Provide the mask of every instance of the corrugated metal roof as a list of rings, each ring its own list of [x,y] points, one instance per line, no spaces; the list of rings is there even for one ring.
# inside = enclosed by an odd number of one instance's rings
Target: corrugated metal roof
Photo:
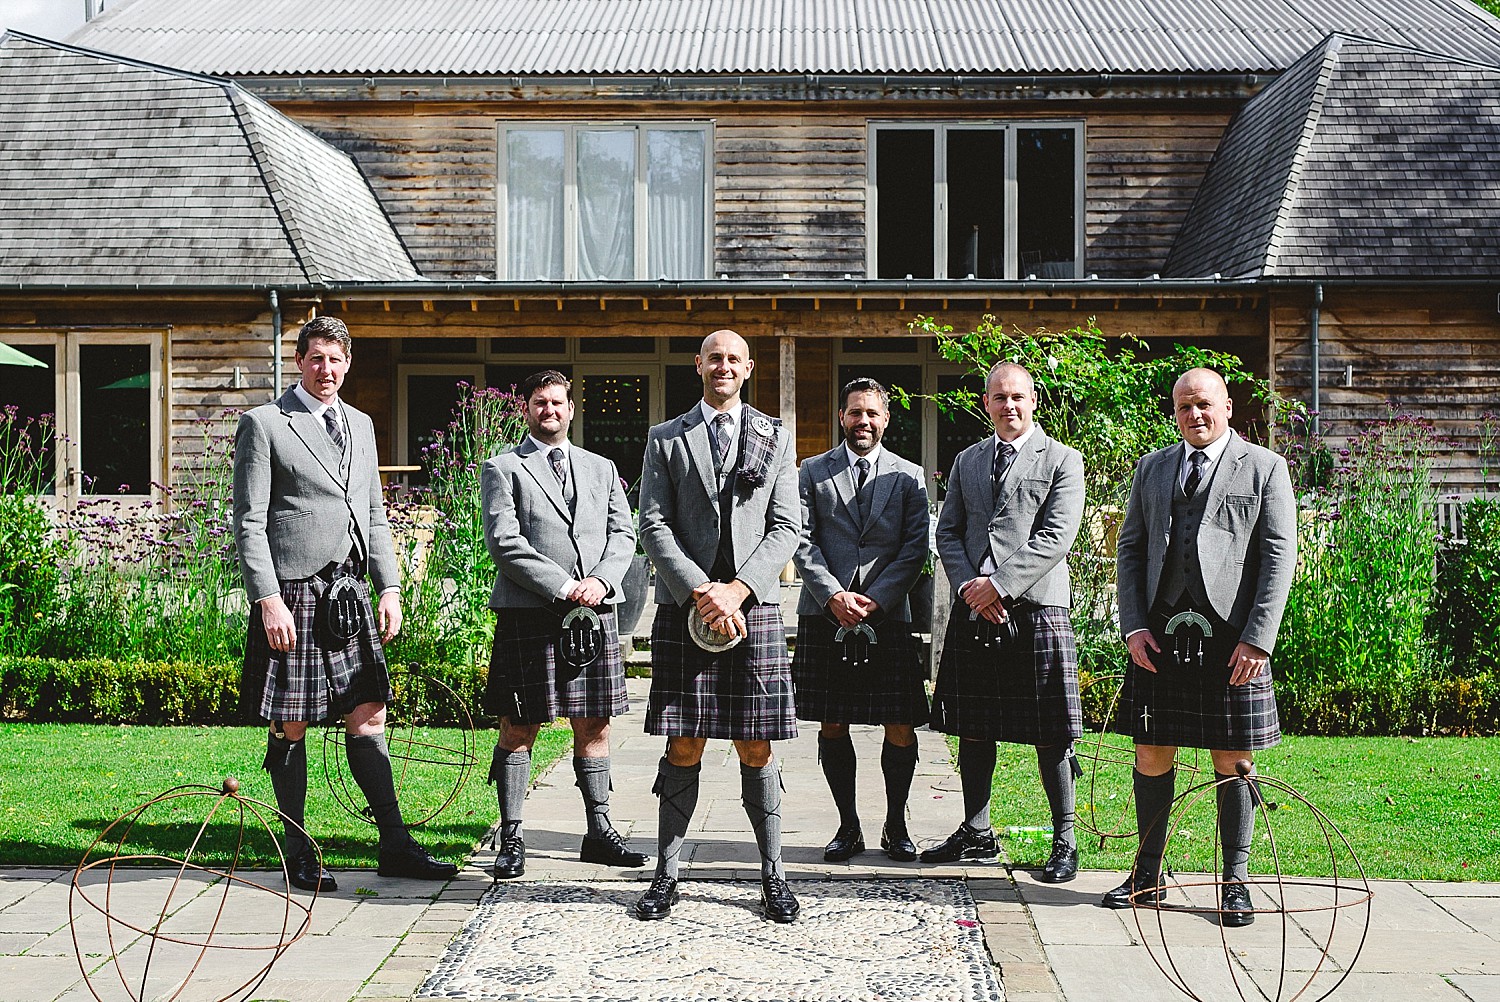
[[[805,73],[836,74],[1180,73],[1281,71],[1333,31],[1349,33],[1466,58],[1500,63],[1500,21],[1464,0],[717,0],[255,0],[126,0],[70,37],[77,44],[189,70],[220,75],[552,75]]]
[[[404,281],[421,277],[359,170],[349,158],[233,83],[143,66],[12,34],[0,37],[0,284],[193,285],[296,285],[355,280]]]

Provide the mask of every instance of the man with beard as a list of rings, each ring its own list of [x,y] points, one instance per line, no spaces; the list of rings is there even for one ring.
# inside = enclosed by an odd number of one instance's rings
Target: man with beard
[[[781,784],[770,742],[796,736],[796,725],[785,635],[779,607],[780,573],[796,550],[801,526],[792,440],[779,423],[741,401],[741,387],[753,368],[747,343],[735,331],[719,330],[705,338],[695,363],[703,384],[703,399],[688,412],[651,429],[644,459],[640,504],[640,536],[657,572],[657,610],[652,633],[653,666],[646,729],[668,739],[653,791],[659,796],[658,862],[653,882],[634,908],[640,919],[666,918],[678,898],[679,853],[697,804],[702,756],[709,738],[730,738],[740,761],[742,796],[761,854],[763,913],[774,922],[794,922],[801,907],[785,881],[781,860]]]
[[[1032,376],[1021,365],[1000,361],[989,372],[983,401],[996,435],[964,450],[955,460],[937,530],[937,549],[958,599],[949,618],[930,722],[935,729],[960,737],[958,758],[966,819],[944,843],[921,854],[923,862],[944,863],[970,858],[993,858],[998,850],[988,814],[997,740],[1034,745],[1053,823],[1052,851],[1038,879],[1055,884],[1075,878],[1078,861],[1075,834],[1073,742],[1082,732],[1074,637],[1070,619],[1071,589],[1066,557],[1080,527],[1085,497],[1081,454],[1051,438],[1033,421],[1038,397]]]
[[[490,602],[497,619],[485,695],[486,709],[500,715],[501,731],[488,777],[497,787],[500,821],[493,875],[498,879],[520,877],[526,866],[521,812],[530,780],[532,746],[543,723],[566,716],[573,732],[574,772],[585,804],[587,828],[580,851],[581,861],[625,868],[643,866],[648,857],[630,849],[610,821],[610,718],[628,710],[614,606],[622,599],[621,583],[635,551],[635,533],[624,491],[614,462],[568,443],[568,433],[574,410],[570,381],[561,372],[546,370],[530,376],[518,387],[529,436],[514,448],[485,462],[480,475],[486,544],[498,570]]]
[[[856,752],[848,729],[851,723],[885,725],[881,762],[886,792],[886,813],[880,845],[893,861],[914,861],[918,856],[906,826],[906,805],[917,757],[916,728],[929,714],[907,598],[928,557],[929,508],[921,468],[891,453],[880,444],[889,421],[889,393],[878,381],[860,377],[843,386],[839,420],[845,439],[838,447],[802,463],[799,479],[804,527],[795,562],[803,580],[793,672],[798,719],[821,721],[818,757],[840,816],[839,827],[823,853],[826,861],[843,862],[864,851],[865,842],[856,807]]]

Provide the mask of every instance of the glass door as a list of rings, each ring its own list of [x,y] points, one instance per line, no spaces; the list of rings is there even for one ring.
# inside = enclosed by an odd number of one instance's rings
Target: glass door
[[[657,366],[622,366],[613,364],[606,366],[581,365],[575,366],[574,391],[576,410],[571,437],[574,443],[614,461],[620,475],[630,487],[632,505],[636,501],[647,436],[652,425],[661,421],[661,402],[653,392]]]

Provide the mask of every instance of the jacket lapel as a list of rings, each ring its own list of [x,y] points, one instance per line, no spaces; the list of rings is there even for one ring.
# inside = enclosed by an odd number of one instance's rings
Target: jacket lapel
[[[856,497],[856,487],[853,467],[849,463],[847,453],[841,444],[828,459],[831,477],[837,496],[857,525],[861,524]]]
[[[702,485],[713,506],[717,508],[719,503],[717,478],[714,468],[708,426],[703,420],[701,409],[696,403],[691,410],[684,415],[684,437],[687,442],[690,457],[698,471]]]
[[[983,511],[993,516],[996,500],[993,481],[990,472],[993,467],[993,460],[995,449],[995,440],[992,434],[977,446],[968,462],[969,468],[962,473],[968,494],[967,501],[974,512]],[[968,450],[961,456],[970,454]]]
[[[1205,505],[1205,516],[1211,515],[1219,510],[1224,504],[1227,493],[1240,465],[1248,455],[1248,449],[1244,441],[1235,432],[1230,431],[1231,438],[1219,460],[1214,466],[1209,483],[1209,492]]]
[[[876,523],[892,492],[895,478],[893,474],[894,464],[890,459],[887,450],[882,449],[880,457],[871,475],[874,479],[869,513],[865,523],[867,527]]]
[[[550,462],[545,452],[538,448],[529,437],[522,444],[522,466],[534,480],[565,521],[571,524],[573,517],[564,498],[561,485],[552,470]],[[575,482],[575,491],[579,488]]]
[[[279,406],[288,420],[291,430],[300,438],[319,464],[340,487],[347,487],[347,478],[341,473],[342,453],[334,445],[326,430],[305,407],[293,391],[288,390],[279,401]]]
[[[1035,468],[1046,450],[1048,439],[1044,432],[1038,427],[1022,451],[1018,451],[1009,469],[1006,473],[1003,486],[1004,496],[999,499],[997,511],[1004,511],[1018,491],[1020,485]]]

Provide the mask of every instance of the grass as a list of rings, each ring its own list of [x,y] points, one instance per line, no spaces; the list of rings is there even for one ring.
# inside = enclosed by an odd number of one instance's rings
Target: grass
[[[263,727],[149,727],[94,725],[4,724],[0,726],[0,865],[76,866],[92,843],[115,819],[174,787],[198,783],[217,791],[225,775],[239,778],[241,796],[275,804],[269,777],[260,767],[266,745]],[[215,814],[193,859],[221,865],[233,855],[240,817],[230,804],[214,811],[215,796],[175,798],[141,813],[122,852],[181,856],[206,817]],[[309,787],[306,827],[322,847],[326,864],[336,868],[375,867],[376,829],[339,806],[324,775],[322,731],[308,730]],[[439,858],[457,860],[467,855],[496,819],[495,796],[485,780],[496,731],[477,732],[477,763],[456,799],[447,809],[414,831],[418,840]],[[413,764],[401,789],[403,810],[410,821],[437,807],[452,789],[454,770]],[[565,726],[544,727],[534,750],[533,775],[539,775],[571,747],[571,731]],[[253,815],[247,815],[247,841],[241,863],[259,867],[275,861],[271,842]],[[413,739],[458,748],[460,731],[434,728],[412,732]],[[114,854],[121,828],[89,857]],[[281,837],[273,811],[263,812]],[[340,746],[328,749],[341,760]]]
[[[1287,737],[1281,745],[1257,755],[1256,770],[1268,781],[1263,789],[1269,812],[1258,817],[1250,870],[1274,873],[1273,839],[1283,875],[1328,875],[1331,853],[1314,806],[1347,838],[1369,878],[1500,881],[1500,783],[1491,765],[1500,755],[1500,738],[1331,738]],[[993,785],[992,820],[1011,860],[1021,866],[1041,866],[1050,846],[1048,831],[1024,831],[1051,825],[1032,748],[1001,743]],[[1086,775],[1078,782],[1077,802],[1080,819],[1096,818],[1095,827],[1110,833],[1133,834],[1135,825],[1130,796],[1131,755],[1124,740],[1111,735],[1104,754],[1094,754],[1095,735],[1086,735],[1076,747]],[[1167,854],[1175,870],[1212,871],[1215,828],[1212,790],[1180,817]],[[1101,839],[1079,831],[1080,861],[1084,867],[1121,870],[1129,869],[1136,842],[1132,836]],[[1193,779],[1179,766],[1177,793],[1214,778],[1207,753],[1183,750],[1178,761],[1196,762],[1201,772]],[[1350,859],[1337,835],[1331,835],[1340,872],[1350,872]],[[1282,781],[1305,802],[1270,783]],[[1097,776],[1090,799],[1090,772]]]

